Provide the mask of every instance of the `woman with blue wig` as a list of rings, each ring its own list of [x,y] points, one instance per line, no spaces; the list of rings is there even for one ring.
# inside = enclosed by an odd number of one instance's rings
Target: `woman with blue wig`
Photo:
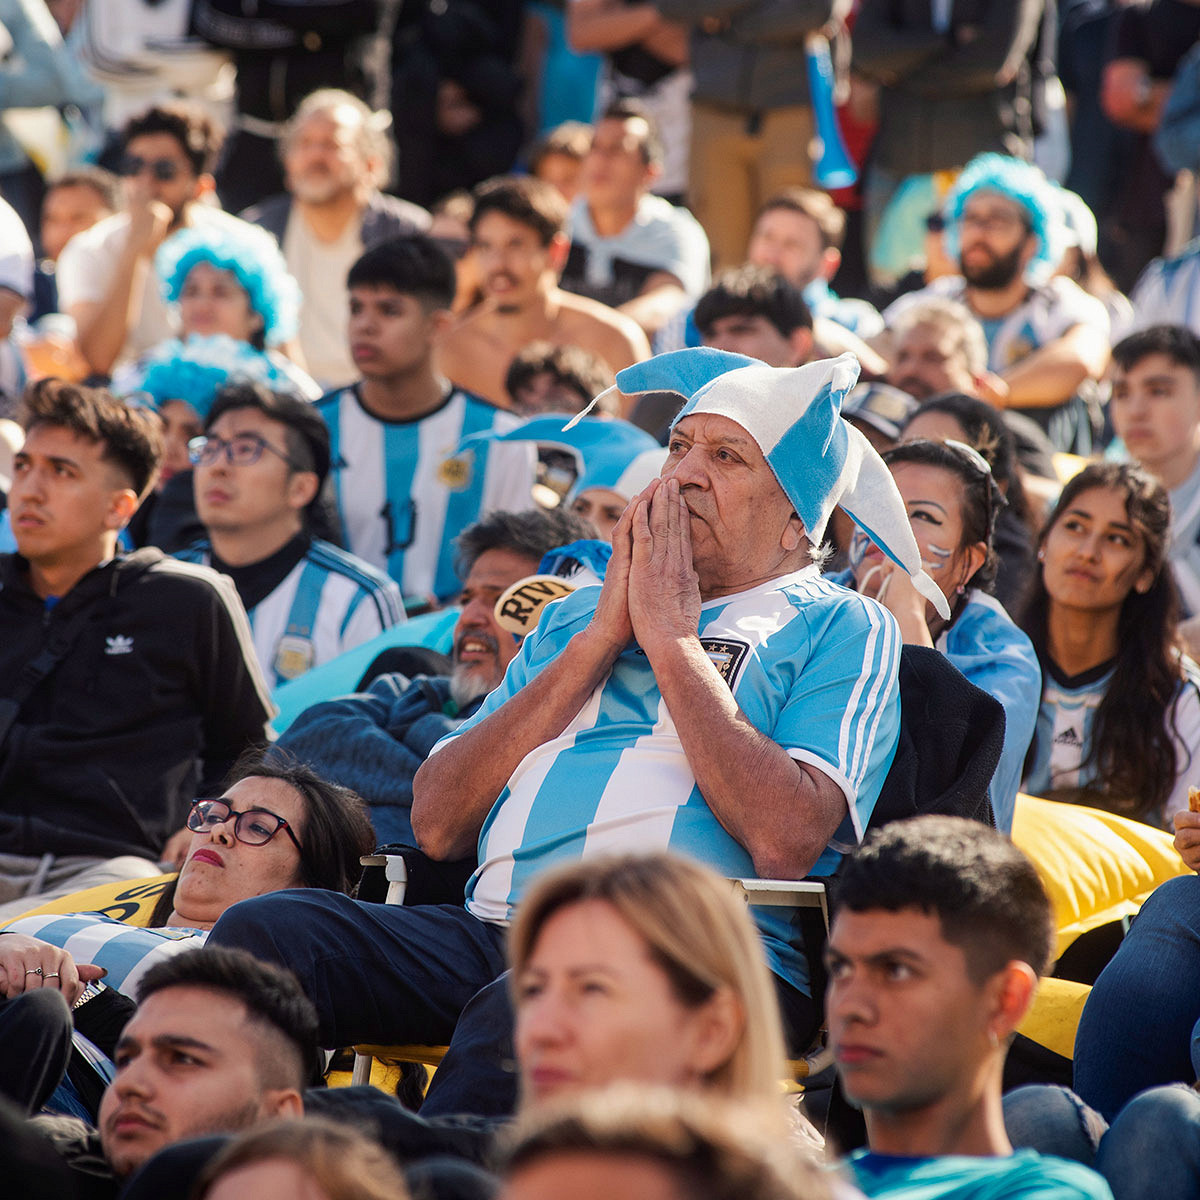
[[[188,344],[196,337],[225,337],[245,345],[248,350],[267,360],[274,374],[289,388],[309,399],[319,398],[320,388],[294,361],[300,297],[297,283],[288,272],[280,250],[270,235],[250,227],[246,232],[203,226],[184,228],[166,240],[155,255],[155,269],[161,291],[179,327],[179,342],[165,343],[150,354],[156,360],[171,357],[180,343]],[[131,371],[117,374],[113,385],[120,391],[137,389],[149,362],[143,358]]]

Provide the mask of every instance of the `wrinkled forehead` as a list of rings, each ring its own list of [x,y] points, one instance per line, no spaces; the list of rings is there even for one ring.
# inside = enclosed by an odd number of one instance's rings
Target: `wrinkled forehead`
[[[745,453],[749,457],[766,464],[762,451],[754,437],[739,423],[730,417],[720,414],[704,412],[692,412],[678,419],[672,428],[672,434],[679,434],[689,441],[726,445]]]

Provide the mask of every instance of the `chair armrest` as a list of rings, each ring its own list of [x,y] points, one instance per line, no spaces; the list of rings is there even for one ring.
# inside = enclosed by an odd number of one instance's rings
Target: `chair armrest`
[[[736,894],[742,897],[747,904],[759,906],[778,906],[808,908],[819,908],[827,931],[829,923],[826,884],[819,880],[770,880],[754,878],[735,878],[728,881]]]

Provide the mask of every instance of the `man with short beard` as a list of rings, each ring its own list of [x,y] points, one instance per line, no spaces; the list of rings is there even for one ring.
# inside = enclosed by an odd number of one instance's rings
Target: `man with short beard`
[[[410,816],[413,777],[435,743],[477,710],[484,697],[498,685],[518,649],[518,640],[498,623],[493,607],[504,591],[517,581],[535,573],[545,553],[576,540],[596,537],[590,523],[566,509],[496,512],[468,527],[457,539],[458,571],[464,582],[458,601],[462,608],[453,632],[452,668],[449,675],[383,674],[364,693],[315,704],[299,715],[278,743],[329,779],[354,789],[368,802],[379,843],[414,842]]]
[[[1013,158],[986,153],[967,165],[947,201],[947,249],[959,262],[961,274],[938,279],[922,290],[900,297],[883,314],[889,331],[910,307],[934,298],[960,301],[981,322],[988,344],[988,369],[994,374],[980,381],[978,395],[999,407],[1022,411],[1044,428],[1057,449],[1085,454],[1091,452],[1092,430],[1085,396],[1092,383],[1103,376],[1109,356],[1109,320],[1104,305],[1061,276],[1049,277],[1064,249],[1061,209],[1039,169]]]
[[[390,173],[390,144],[385,127],[363,101],[340,89],[324,88],[310,94],[299,105],[285,136],[283,155],[287,191],[246,210],[243,217],[265,228],[280,242],[288,268],[298,281],[303,297],[300,316],[299,342],[309,371],[324,387],[347,385],[358,375],[343,337],[347,295],[344,283],[348,270],[365,249],[386,238],[425,231],[431,216],[417,205],[380,192]]]

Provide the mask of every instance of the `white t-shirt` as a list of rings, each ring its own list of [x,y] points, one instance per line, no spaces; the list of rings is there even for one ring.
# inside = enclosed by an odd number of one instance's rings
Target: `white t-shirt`
[[[73,316],[76,305],[102,302],[108,293],[122,253],[128,240],[129,215],[119,213],[72,237],[57,260],[56,275],[60,308]],[[130,330],[114,365],[136,359],[161,342],[174,336],[176,332],[152,266],[148,266],[148,275],[143,289],[141,310]],[[262,237],[274,242],[265,231],[217,208],[201,203],[192,203],[188,210],[189,225],[223,227],[243,237]]]
[[[348,385],[358,378],[358,372],[349,353],[347,330],[348,306],[347,273],[364,249],[359,221],[352,221],[340,238],[333,242],[323,242],[315,238],[294,205],[286,226],[282,247],[287,266],[299,285],[302,298],[299,327],[299,341],[308,371],[324,389],[330,390]]]

